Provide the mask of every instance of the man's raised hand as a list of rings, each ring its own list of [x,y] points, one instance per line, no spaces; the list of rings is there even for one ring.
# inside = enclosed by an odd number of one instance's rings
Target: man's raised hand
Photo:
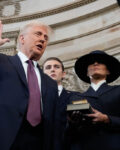
[[[2,37],[3,25],[1,21],[0,22],[0,46],[6,43],[7,42],[11,41],[7,38],[2,39]]]

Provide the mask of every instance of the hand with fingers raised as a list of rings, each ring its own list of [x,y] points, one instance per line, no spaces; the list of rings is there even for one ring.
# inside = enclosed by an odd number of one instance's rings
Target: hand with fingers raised
[[[7,38],[2,39],[3,26],[2,22],[0,20],[0,46],[6,43],[7,42],[11,41]]]

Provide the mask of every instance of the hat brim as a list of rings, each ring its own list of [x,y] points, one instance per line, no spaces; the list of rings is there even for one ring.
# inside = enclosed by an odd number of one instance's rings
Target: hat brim
[[[120,75],[120,63],[117,59],[112,56],[105,54],[89,54],[85,55],[81,57],[76,61],[75,66],[75,71],[79,78],[85,82],[90,83],[90,80],[88,76],[87,75],[87,71],[88,65],[93,64],[95,62],[102,63],[106,65],[108,70],[109,70],[110,74],[108,75],[106,80],[108,84],[109,83],[112,82],[117,79]]]

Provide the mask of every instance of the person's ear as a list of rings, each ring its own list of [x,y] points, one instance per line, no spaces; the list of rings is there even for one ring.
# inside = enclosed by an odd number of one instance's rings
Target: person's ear
[[[19,38],[20,43],[23,45],[24,43],[24,36],[22,35],[20,35]]]

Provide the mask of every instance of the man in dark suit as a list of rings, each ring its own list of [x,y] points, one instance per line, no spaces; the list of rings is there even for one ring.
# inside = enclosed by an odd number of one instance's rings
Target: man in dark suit
[[[105,53],[104,51],[96,50],[79,58],[76,62],[75,65],[75,71],[79,78],[85,82],[90,83],[90,86],[86,92],[82,93],[82,96],[87,99],[90,104],[92,108],[93,113],[85,115],[90,118],[91,118],[91,123],[90,123],[85,126],[80,127],[80,124],[73,140],[74,141],[71,141],[70,149],[79,150],[104,150],[102,149],[111,150],[119,150],[120,148],[120,86],[118,85],[111,86],[107,84],[112,82],[117,79],[120,75],[120,63],[116,58]],[[75,100],[79,99],[79,95],[76,95]],[[81,98],[81,93],[80,96]]]
[[[58,86],[59,97],[57,110],[59,113],[58,117],[61,123],[60,122],[60,127],[58,129],[58,134],[59,136],[55,138],[57,139],[58,137],[58,142],[56,143],[60,142],[60,138],[61,139],[61,143],[59,143],[59,145],[57,149],[59,149],[63,150],[63,146],[65,135],[66,128],[67,124],[67,116],[66,112],[67,104],[69,103],[70,99],[72,96],[72,95],[76,93],[76,92],[66,90],[62,85],[62,81],[66,74],[65,69],[64,71],[64,66],[62,62],[59,58],[55,57],[50,57],[44,61],[43,65],[42,69],[43,67],[43,72],[49,76],[54,80],[57,82]]]
[[[58,92],[57,85],[53,80],[43,73],[39,66],[37,62],[40,58],[44,52],[48,42],[49,36],[50,31],[51,31],[50,27],[46,25],[39,22],[31,22],[23,27],[20,31],[18,38],[18,44],[17,46],[18,50],[18,54],[14,56],[8,56],[0,53],[0,149],[3,150],[53,150],[54,138],[55,120],[56,108],[56,104],[58,96]],[[9,39],[1,39],[2,29],[2,24],[0,21],[0,46],[9,41]]]

